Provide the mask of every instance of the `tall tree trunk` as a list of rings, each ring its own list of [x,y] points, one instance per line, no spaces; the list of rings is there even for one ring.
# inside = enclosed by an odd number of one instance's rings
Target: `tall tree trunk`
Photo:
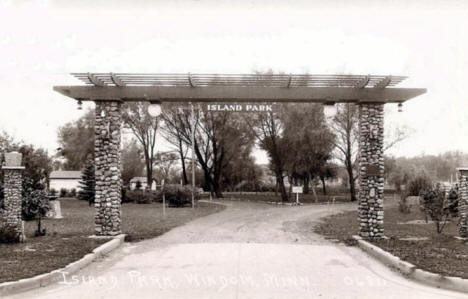
[[[309,194],[309,183],[310,179],[309,174],[306,174],[304,178],[304,194]]]
[[[152,165],[151,160],[148,153],[145,150],[145,159],[146,173],[147,185],[145,189],[147,190],[151,190],[152,178]]]
[[[277,174],[278,185],[280,190],[281,196],[281,200],[282,202],[286,202],[289,201],[288,195],[286,190],[283,177],[282,172],[279,174]]]
[[[213,190],[215,194],[216,198],[223,198],[222,192],[221,191],[220,178],[220,174],[219,172],[215,172],[213,175],[212,182]]]
[[[275,197],[278,196],[279,183],[278,178],[279,177],[276,177],[275,192],[274,190]]]
[[[356,193],[354,178],[354,173],[352,165],[349,163],[348,162],[346,166],[348,177],[349,189],[350,191],[351,201],[355,201],[357,200]]]
[[[351,201],[355,201],[357,200],[355,187],[354,172],[353,168],[352,159],[351,147],[350,138],[348,138],[348,144],[346,158],[346,169],[347,169],[350,191]],[[351,134],[351,132],[348,133]]]
[[[182,173],[183,183],[184,185],[188,185],[188,180],[186,168],[185,159],[182,146],[182,142],[180,138],[179,141],[179,154],[181,159]]]
[[[318,197],[316,193],[315,187],[313,181],[312,184],[312,190],[315,201],[315,203],[318,203]]]
[[[322,184],[323,194],[326,195],[327,195],[327,193],[325,181],[325,177],[323,176],[320,177]]]

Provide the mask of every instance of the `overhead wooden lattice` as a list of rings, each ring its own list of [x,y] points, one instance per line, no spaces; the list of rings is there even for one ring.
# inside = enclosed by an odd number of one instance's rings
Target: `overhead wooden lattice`
[[[75,77],[85,84],[80,85],[54,86],[54,90],[68,97],[81,101],[103,101],[112,100],[127,101],[179,102],[310,102],[331,104],[341,102],[400,103],[425,93],[427,89],[415,88],[400,88],[395,86],[407,78],[402,76],[364,75],[326,75],[296,74],[169,74],[119,73],[71,73]]]
[[[382,88],[396,86],[408,77],[402,76],[362,75],[341,75],[277,74],[156,74],[134,73],[72,73],[72,75],[83,82],[88,85],[101,86],[164,86],[187,87],[231,86],[285,87],[289,88],[300,87],[343,87],[366,88]]]

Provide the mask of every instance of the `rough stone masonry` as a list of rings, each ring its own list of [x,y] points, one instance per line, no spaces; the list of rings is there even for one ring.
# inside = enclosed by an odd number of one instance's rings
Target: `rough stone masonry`
[[[359,208],[360,236],[365,238],[374,239],[379,239],[383,237],[384,229],[383,227],[384,219],[383,201],[384,197],[384,169],[383,146],[384,137],[383,104],[359,104],[359,157]]]
[[[24,241],[24,231],[22,221],[21,209],[22,205],[22,170],[25,169],[21,165],[22,154],[16,152],[13,152],[5,154],[6,163],[2,168],[4,172],[4,214],[3,214],[6,225],[12,228],[16,231],[18,241]]]
[[[460,197],[459,204],[459,208],[458,206],[460,216],[459,231],[459,235],[464,238],[468,237],[468,225],[467,221],[468,215],[468,168],[464,169],[458,169],[460,173],[459,180],[459,193]]]
[[[95,235],[110,236],[121,234],[121,168],[120,170],[121,160],[120,146],[121,140],[121,101],[96,101],[95,116],[95,176],[96,180],[95,195]]]

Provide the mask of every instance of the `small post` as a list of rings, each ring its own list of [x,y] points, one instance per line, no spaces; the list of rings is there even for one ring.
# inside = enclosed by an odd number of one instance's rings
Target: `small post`
[[[24,226],[21,215],[22,201],[22,175],[21,171],[25,169],[25,167],[21,166],[22,154],[17,152],[5,153],[5,164],[2,168],[5,174],[4,179],[5,210],[5,224],[15,230],[17,235],[17,240],[21,242],[25,241]]]
[[[162,180],[162,191],[163,195],[162,193],[163,201],[163,217],[167,216],[166,215],[166,208],[165,193],[164,184],[164,180]]]

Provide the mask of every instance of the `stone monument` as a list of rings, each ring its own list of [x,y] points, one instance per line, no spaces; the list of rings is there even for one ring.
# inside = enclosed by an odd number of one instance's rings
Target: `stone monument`
[[[4,172],[4,191],[5,219],[6,225],[12,227],[16,232],[19,241],[25,241],[24,229],[24,225],[22,221],[22,171],[26,167],[21,166],[22,154],[17,152],[5,153],[5,163],[2,168]]]

